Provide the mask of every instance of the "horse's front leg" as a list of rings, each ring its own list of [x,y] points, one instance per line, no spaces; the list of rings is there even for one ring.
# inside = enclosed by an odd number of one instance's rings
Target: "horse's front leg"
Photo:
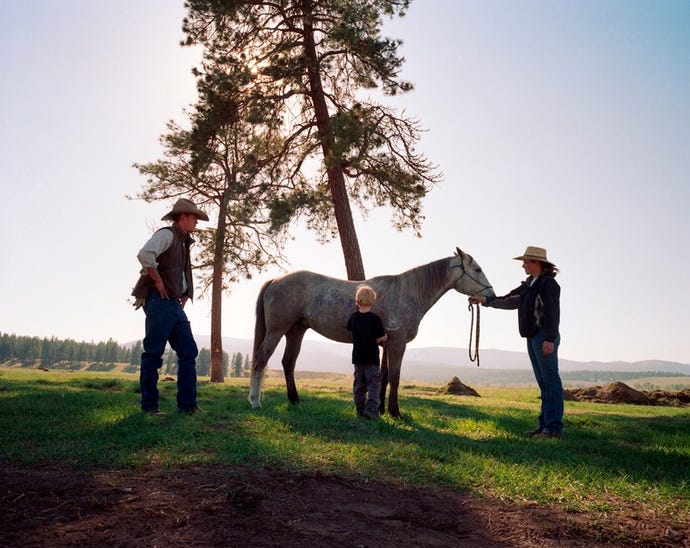
[[[388,411],[393,418],[401,418],[398,401],[398,391],[400,379],[401,365],[405,349],[405,341],[388,345],[388,379],[390,386],[389,394]]]
[[[286,346],[282,361],[287,388],[288,401],[292,404],[299,404],[300,400],[296,386],[294,375],[296,360],[300,352],[303,338],[307,328],[299,324],[295,324],[286,332]]]
[[[384,344],[382,355],[381,368],[381,375],[380,394],[379,413],[384,415],[385,411],[386,392],[388,383],[388,355],[387,348]]]

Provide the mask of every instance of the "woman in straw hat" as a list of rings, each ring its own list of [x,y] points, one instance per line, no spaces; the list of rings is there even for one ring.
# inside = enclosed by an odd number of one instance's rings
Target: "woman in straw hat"
[[[563,430],[563,389],[558,370],[558,349],[560,342],[559,326],[560,314],[560,287],[555,279],[558,269],[548,258],[544,248],[529,246],[523,255],[513,258],[522,261],[522,265],[528,277],[521,285],[502,297],[488,297],[476,296],[470,297],[470,302],[501,309],[518,309],[519,334],[527,339],[527,349],[535,376],[541,392],[541,409],[538,428],[526,434],[531,437],[542,438],[560,438]]]
[[[187,317],[183,309],[188,299],[193,299],[193,284],[190,257],[190,247],[193,241],[191,234],[195,229],[198,220],[208,221],[209,217],[188,199],[179,199],[161,220],[173,220],[172,225],[156,231],[137,254],[142,267],[140,275],[132,294],[135,298],[135,309],[143,306],[146,316],[140,372],[141,406],[143,412],[153,414],[164,414],[159,409],[159,394],[157,386],[165,346],[168,341],[178,357],[177,382],[177,405],[180,412],[193,413],[198,410],[196,382],[196,360],[198,349]]]

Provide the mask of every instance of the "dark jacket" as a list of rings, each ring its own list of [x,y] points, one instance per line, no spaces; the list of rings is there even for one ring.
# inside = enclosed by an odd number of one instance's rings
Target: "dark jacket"
[[[535,279],[532,285],[533,277],[529,277],[518,287],[501,297],[487,297],[486,306],[503,309],[517,309],[520,336],[527,338],[532,337],[542,328],[547,342],[554,342],[559,335],[560,309],[560,287],[555,278],[555,273],[545,272]]]
[[[172,245],[157,257],[158,264],[157,269],[166,288],[171,298],[177,299],[186,295],[189,299],[193,299],[193,285],[190,255],[190,246],[193,241],[192,237],[181,230],[177,224],[159,230],[172,230],[174,237]],[[153,279],[145,273],[142,272],[131,294],[136,298],[145,298],[151,288],[155,286]],[[183,291],[183,276],[187,279],[187,288]]]

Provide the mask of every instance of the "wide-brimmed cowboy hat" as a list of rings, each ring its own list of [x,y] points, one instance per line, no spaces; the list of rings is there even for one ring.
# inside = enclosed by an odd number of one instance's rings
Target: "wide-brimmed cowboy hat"
[[[516,260],[527,260],[543,262],[552,265],[555,264],[547,258],[547,254],[546,249],[539,247],[532,246],[528,246],[525,251],[523,255],[513,258]]]
[[[187,199],[181,198],[174,205],[172,210],[161,218],[161,220],[170,220],[174,215],[183,213],[195,215],[198,219],[208,222],[209,218],[206,213],[202,211],[191,201]]]

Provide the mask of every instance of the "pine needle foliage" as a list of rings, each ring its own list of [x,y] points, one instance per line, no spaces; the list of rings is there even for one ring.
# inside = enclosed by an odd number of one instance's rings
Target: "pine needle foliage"
[[[218,67],[249,66],[252,73],[252,95],[258,102],[257,111],[272,110],[274,126],[281,136],[277,155],[260,157],[261,165],[269,168],[275,181],[281,181],[280,189],[269,202],[271,228],[276,230],[301,217],[324,241],[339,235],[343,247],[349,279],[363,279],[363,268],[350,208],[351,200],[366,214],[373,207],[390,206],[394,225],[399,230],[409,228],[420,234],[422,219],[422,200],[441,176],[425,156],[414,150],[422,131],[419,123],[372,99],[367,93],[375,89],[381,96],[410,92],[414,86],[399,77],[404,59],[397,54],[401,41],[380,36],[383,18],[404,16],[410,0],[329,0],[273,1],[191,0],[186,3],[188,14],[183,25],[187,45],[203,45],[207,56]]]

